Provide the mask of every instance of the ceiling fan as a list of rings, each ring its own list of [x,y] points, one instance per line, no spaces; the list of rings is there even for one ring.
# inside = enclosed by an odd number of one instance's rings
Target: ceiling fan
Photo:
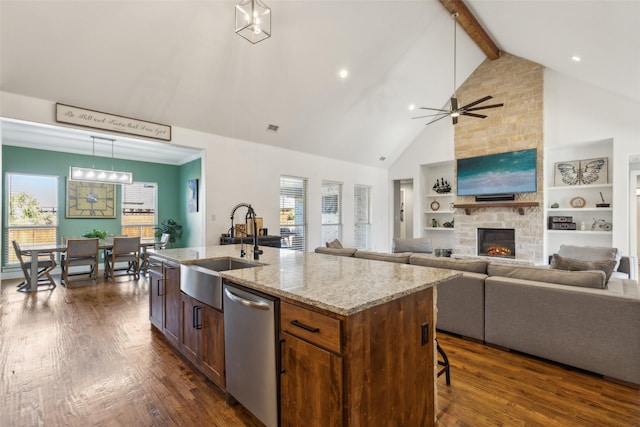
[[[453,13],[452,17],[454,21],[454,71],[453,76],[454,86],[453,95],[450,99],[450,104],[449,109],[443,109],[424,107],[419,108],[436,112],[437,113],[417,117],[413,117],[413,119],[418,119],[432,117],[433,119],[426,124],[428,125],[444,118],[450,116],[454,125],[458,123],[458,116],[467,116],[485,119],[487,115],[475,113],[476,111],[493,108],[502,107],[503,103],[481,106],[478,105],[494,97],[489,95],[462,106],[458,106],[458,100],[456,96],[456,30],[458,13]]]

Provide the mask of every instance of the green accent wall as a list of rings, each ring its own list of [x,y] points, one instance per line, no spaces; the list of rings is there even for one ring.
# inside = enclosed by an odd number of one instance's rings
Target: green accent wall
[[[202,194],[204,194],[203,189],[203,183],[201,177],[201,159],[197,159],[180,166],[179,181],[184,188],[185,192],[185,196],[180,198],[180,211],[184,213],[182,225],[183,225],[183,233],[180,242],[183,247],[203,246],[202,236],[204,235],[204,230],[202,230],[202,223],[201,219],[203,211]],[[198,180],[198,212],[189,212],[188,207],[189,199],[188,182],[194,179]]]
[[[119,234],[121,226],[120,204],[122,192],[120,184],[116,186],[116,219],[85,218],[79,219],[65,218],[66,206],[66,180],[70,165],[92,167],[111,170],[113,161],[113,169],[130,171],[134,173],[134,180],[141,182],[154,182],[158,184],[158,221],[171,218],[182,224],[188,238],[189,232],[186,202],[188,197],[186,179],[200,179],[200,159],[179,166],[129,160],[106,158],[44,150],[40,150],[4,145],[2,147],[3,195],[6,188],[5,178],[7,172],[59,176],[58,201],[59,236],[81,235],[94,228],[105,230],[109,233]],[[189,239],[184,237],[175,243],[173,247],[185,247]],[[8,212],[3,196],[2,205],[3,212]],[[2,223],[3,235],[5,224]],[[142,151],[140,157],[145,158]],[[3,240],[3,246],[8,243]]]

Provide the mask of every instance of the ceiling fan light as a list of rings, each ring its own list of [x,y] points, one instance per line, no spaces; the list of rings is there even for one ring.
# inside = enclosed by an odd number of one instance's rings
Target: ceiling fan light
[[[459,117],[460,113],[458,111],[454,111],[452,112],[451,112],[450,116],[453,117]]]

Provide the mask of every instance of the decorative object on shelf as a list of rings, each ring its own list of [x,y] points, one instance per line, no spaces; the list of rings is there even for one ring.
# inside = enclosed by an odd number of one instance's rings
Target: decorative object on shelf
[[[436,211],[440,208],[440,206],[439,202],[438,202],[434,200],[434,201],[431,202],[430,206],[431,210]]]
[[[271,35],[271,9],[259,0],[243,0],[235,6],[235,32],[253,44],[255,44],[270,37]]]
[[[453,253],[453,249],[444,249],[438,248],[440,249],[434,249],[434,253],[436,257],[451,257],[452,253]]]
[[[445,228],[454,228],[454,219],[451,220],[453,221],[448,222],[448,221],[443,223],[442,226]]]
[[[601,208],[606,208],[610,207],[610,204],[605,202],[604,198],[602,194],[602,192],[599,192],[602,202],[603,203],[598,203],[597,202],[596,207]]]
[[[115,139],[91,136],[92,140],[93,154],[93,163],[91,168],[87,167],[70,166],[69,171],[69,180],[74,181],[81,181],[107,183],[128,184],[133,184],[133,174],[130,172],[118,171],[114,171],[114,143]],[[110,170],[95,169],[95,139],[103,140],[111,142],[111,149],[112,169]]]
[[[115,184],[99,183],[67,180],[66,205],[66,218],[116,218],[116,212],[115,208],[116,196]]]
[[[437,219],[433,218],[431,222],[431,227],[434,228],[438,228],[440,227],[439,223]]]
[[[606,184],[608,181],[607,173],[608,167],[608,158],[599,158],[595,159],[589,159],[574,161],[559,162],[555,164],[554,185],[559,186],[588,185],[597,184]]]
[[[198,195],[199,191],[198,186],[198,179],[189,179],[188,182],[188,212],[193,213],[198,212]]]
[[[577,196],[570,200],[570,204],[572,208],[582,208],[586,206],[586,201],[583,197]]]
[[[505,104],[501,103],[483,106],[476,106],[494,97],[486,96],[463,106],[458,107],[458,100],[456,96],[456,33],[458,13],[453,13],[452,16],[454,22],[453,43],[454,47],[453,54],[453,94],[450,100],[450,109],[419,107],[422,109],[433,111],[436,113],[430,115],[415,117],[412,119],[417,119],[430,117],[434,118],[426,124],[428,125],[444,118],[450,116],[454,125],[457,124],[459,116],[467,116],[485,119],[487,115],[477,114],[475,111],[486,109],[501,107]]]
[[[449,182],[445,179],[441,178],[436,180],[436,182],[432,188],[434,191],[440,194],[446,194],[451,192],[451,186]]]
[[[587,230],[586,229],[586,225],[584,221],[582,221],[580,226],[580,230],[583,231]]]
[[[612,229],[612,224],[609,222],[607,222],[603,219],[595,219],[594,217],[594,221],[591,227],[592,231],[611,231]]]
[[[551,204],[550,208],[554,208],[555,209],[559,208],[559,204],[557,202],[553,202],[555,203]]]

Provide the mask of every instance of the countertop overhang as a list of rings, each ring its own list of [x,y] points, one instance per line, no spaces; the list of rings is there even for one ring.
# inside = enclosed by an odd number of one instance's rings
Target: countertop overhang
[[[220,272],[220,276],[236,283],[271,295],[290,299],[346,316],[385,303],[439,284],[462,274],[456,271],[382,261],[328,255],[267,247],[260,247],[264,252],[256,262],[251,257],[251,245],[245,245],[247,254],[243,260],[262,264],[258,267]],[[149,251],[162,258],[187,265],[204,260],[220,258],[229,258],[240,259],[240,245],[212,246],[157,250]]]

